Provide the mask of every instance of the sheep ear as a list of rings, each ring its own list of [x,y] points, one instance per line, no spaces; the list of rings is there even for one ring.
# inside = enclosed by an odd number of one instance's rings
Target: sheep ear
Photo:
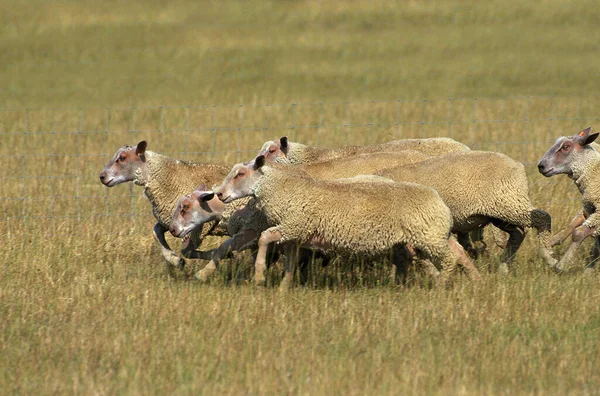
[[[595,133],[588,136],[586,140],[584,145],[587,145],[595,141],[599,134],[600,133]]]
[[[204,202],[212,200],[214,198],[215,194],[213,191],[208,191],[201,193],[198,198],[198,199],[200,202]]]
[[[574,136],[574,138],[579,145],[584,146],[594,141],[597,137],[598,133],[590,135],[591,129],[592,131],[591,127],[587,127],[589,128],[584,129]]]
[[[137,146],[136,149],[136,155],[141,155],[145,153],[147,146],[147,141],[140,141]]]
[[[261,168],[265,165],[266,160],[264,155],[261,155],[255,158],[253,168],[255,170],[257,170]]]
[[[288,145],[288,138],[285,136],[280,138],[280,149],[282,152],[287,153]]]

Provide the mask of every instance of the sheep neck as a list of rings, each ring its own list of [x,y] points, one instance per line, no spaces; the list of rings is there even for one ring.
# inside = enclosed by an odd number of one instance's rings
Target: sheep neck
[[[571,172],[570,176],[578,187],[581,192],[586,188],[589,182],[594,176],[598,174],[598,169],[600,166],[600,154],[593,148],[587,145],[584,150],[575,158],[571,165]]]

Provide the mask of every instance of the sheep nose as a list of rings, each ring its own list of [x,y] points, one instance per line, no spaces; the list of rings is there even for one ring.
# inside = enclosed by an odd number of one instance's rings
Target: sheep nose
[[[537,166],[538,167],[538,171],[541,173],[543,173],[545,167],[543,163],[542,165],[542,162],[539,162]]]
[[[101,182],[103,182],[105,178],[105,176],[102,172],[99,177],[100,177]]]
[[[223,195],[222,192],[217,192],[216,194],[219,199],[221,199]]]

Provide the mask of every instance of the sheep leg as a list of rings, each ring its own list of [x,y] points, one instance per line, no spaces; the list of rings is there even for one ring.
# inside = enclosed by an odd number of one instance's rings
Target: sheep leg
[[[507,223],[507,222],[498,220],[494,220],[492,223],[502,230],[509,234],[509,239],[506,247],[503,252],[502,257],[502,262],[499,267],[498,271],[502,274],[508,274],[508,267],[510,263],[512,263],[517,252],[524,239],[524,235],[525,233],[523,228],[516,225]]]
[[[181,269],[185,266],[185,260],[177,255],[171,248],[168,244],[165,238],[165,233],[169,230],[163,226],[159,223],[156,223],[153,229],[153,234],[155,238],[161,247],[161,251],[162,255],[167,262],[171,265]]]
[[[439,250],[438,252],[432,252],[431,257],[433,262],[442,269],[439,276],[437,278],[437,282],[438,286],[443,286],[447,284],[452,274],[456,269],[457,265],[457,261],[456,258],[446,242]]]
[[[278,227],[272,227],[260,233],[261,235],[258,240],[258,250],[256,259],[255,264],[255,268],[254,283],[259,286],[265,285],[266,260],[268,245],[271,243],[280,241],[282,239],[282,235]]]
[[[472,242],[478,241],[484,244],[483,240],[483,234],[479,232],[479,229],[478,229],[470,232],[471,233],[461,232],[457,233],[457,238],[458,242],[468,253],[471,257],[477,259],[481,251],[474,246]]]
[[[282,292],[289,290],[292,284],[297,262],[298,257],[298,253],[299,247],[295,244],[287,244],[285,251],[286,259],[284,276],[281,282],[279,289]]]
[[[581,211],[573,218],[567,227],[561,230],[551,237],[550,242],[551,247],[561,244],[571,235],[576,228],[582,225],[585,220],[585,217],[583,211]]]
[[[600,256],[600,237],[596,236],[594,239],[594,244],[590,252],[590,257],[588,257],[588,260],[585,271],[584,273],[588,275],[595,273],[595,269],[596,263],[598,259]]]
[[[553,269],[557,263],[551,244],[551,224],[552,220],[549,213],[540,209],[535,209],[531,211],[531,226],[536,229],[538,234],[539,248],[539,253],[546,263]]]
[[[254,230],[250,229],[246,229],[236,234],[224,242],[216,249],[214,249],[214,253],[209,262],[206,266],[195,274],[196,279],[202,282],[206,282],[211,275],[215,272],[218,267],[219,262],[228,255],[231,251],[240,251],[250,246],[249,243],[256,239],[258,233]]]
[[[576,228],[572,233],[572,242],[567,251],[556,265],[554,268],[557,272],[561,272],[565,270],[566,266],[572,262],[577,250],[583,241],[589,236],[594,234],[596,227],[588,227],[587,225],[583,225]]]
[[[458,243],[453,238],[449,238],[448,245],[456,257],[457,259],[457,263],[462,266],[465,271],[467,272],[467,276],[473,281],[478,281],[482,278],[479,272],[465,252],[462,246]]]
[[[180,252],[181,252],[182,256],[188,259],[195,259],[210,260],[214,254],[217,249],[213,249],[206,251],[196,250],[200,247],[191,238],[187,238],[182,244]]]
[[[394,247],[392,259],[394,267],[392,274],[393,280],[396,284],[407,285],[408,283],[408,266],[410,261],[412,260],[416,253],[413,248],[407,245],[400,246]]]

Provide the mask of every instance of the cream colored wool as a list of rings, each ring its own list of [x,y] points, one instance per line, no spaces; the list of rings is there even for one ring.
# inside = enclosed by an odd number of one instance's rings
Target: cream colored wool
[[[305,171],[314,178],[319,179],[328,180],[353,177],[359,174],[371,174],[391,166],[400,166],[422,161],[432,157],[429,155],[418,151],[410,150],[405,150],[394,152],[378,152],[363,154],[359,154],[341,158],[299,165]]]
[[[136,171],[134,183],[144,188],[144,194],[152,205],[153,214],[159,223],[168,229],[172,218],[173,212],[181,196],[190,192],[202,184],[209,186],[219,183],[229,172],[229,166],[201,163],[194,163],[178,160],[147,150],[144,155],[146,159],[145,164]],[[196,235],[200,238],[204,237],[215,223],[211,222],[204,225],[201,231]]]
[[[316,242],[328,251],[346,255],[353,254],[372,256],[388,254],[392,248],[409,244],[441,267],[452,269],[455,262],[448,246],[448,240],[452,223],[450,211],[433,189],[412,183],[392,183],[388,181],[378,182],[372,180],[368,182],[354,181],[350,185],[346,182],[317,180],[298,169],[265,166],[261,169],[262,175],[253,188],[253,193],[270,224],[274,224],[282,235],[282,242]]]
[[[302,164],[328,160],[345,157],[357,154],[411,150],[434,156],[452,152],[458,152],[469,151],[468,146],[449,138],[426,138],[424,139],[403,139],[370,146],[350,146],[333,149],[321,148],[308,146],[295,142],[288,142],[288,148],[286,156],[277,158],[277,162],[281,163]],[[279,142],[267,142],[262,148],[266,147]]]
[[[502,229],[504,223],[522,228],[531,227],[536,228],[541,245],[542,255],[549,265],[556,263],[549,246],[549,238],[551,230],[551,216],[546,212],[532,207],[529,196],[529,189],[526,174],[522,164],[500,153],[477,151],[470,151],[461,153],[452,153],[413,164],[392,168],[378,172],[377,174],[399,181],[419,183],[436,189],[453,214],[453,232],[466,232],[493,221]],[[505,257],[505,262],[509,263],[512,257]]]

